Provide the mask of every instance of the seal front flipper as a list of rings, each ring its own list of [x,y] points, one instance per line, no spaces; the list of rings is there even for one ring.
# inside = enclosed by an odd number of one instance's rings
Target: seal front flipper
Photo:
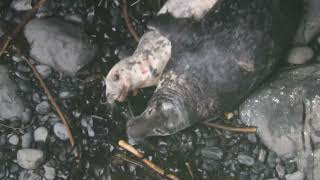
[[[178,96],[173,91],[171,95],[168,94],[164,95],[159,99],[150,101],[147,109],[140,115],[132,119],[127,122],[127,134],[129,139],[136,141],[140,141],[149,136],[164,136],[173,134],[180,130],[184,129],[194,123],[189,116],[184,103],[180,101]]]

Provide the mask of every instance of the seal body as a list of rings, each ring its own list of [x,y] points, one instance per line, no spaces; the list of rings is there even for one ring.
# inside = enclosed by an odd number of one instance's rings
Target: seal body
[[[142,36],[137,48],[132,56],[123,59],[112,68],[105,79],[107,102],[112,103],[115,101],[124,101],[130,91],[135,91],[141,88],[153,86],[157,85],[165,67],[171,56],[171,44],[169,40],[158,32],[156,31],[149,31]],[[217,0],[168,0],[161,9],[158,14],[170,13],[177,18],[192,18],[196,20],[199,20],[216,4]]]
[[[225,0],[218,4],[199,22],[188,19],[178,19],[168,15],[159,16],[148,26],[159,32],[170,40],[173,47],[171,59],[168,63],[157,87],[144,112],[140,115],[128,121],[127,126],[127,133],[130,138],[137,140],[156,135],[169,135],[186,128],[198,121],[220,116],[224,112],[233,110],[256,87],[272,72],[283,55],[293,37],[299,20],[302,4],[299,0],[274,0],[270,1],[260,0]]]

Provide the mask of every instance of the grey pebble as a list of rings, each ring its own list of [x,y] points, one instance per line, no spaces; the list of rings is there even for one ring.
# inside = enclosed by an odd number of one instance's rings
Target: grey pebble
[[[277,164],[276,166],[276,170],[279,177],[282,178],[285,174],[285,167],[280,164]]]
[[[258,159],[260,162],[264,162],[266,158],[266,154],[267,154],[266,150],[265,150],[261,148],[259,151]]]
[[[48,136],[48,132],[47,128],[44,127],[41,127],[37,128],[34,132],[34,140],[37,142],[45,142]]]
[[[314,54],[313,50],[309,47],[305,46],[306,47],[297,47],[293,48],[289,51],[288,58],[288,63],[293,64],[303,64],[310,60],[314,55]]]
[[[201,150],[202,156],[203,156],[210,159],[218,160],[222,159],[223,155],[223,151],[218,147],[206,147]]]
[[[14,145],[18,145],[19,143],[19,136],[18,136],[14,134],[10,134],[6,137],[8,137],[8,140],[9,144]]]
[[[50,104],[46,101],[42,101],[41,103],[36,106],[36,111],[40,114],[47,114],[50,110]]]
[[[250,156],[243,154],[239,154],[237,158],[240,164],[242,164],[248,166],[252,166],[254,164],[255,160]]]
[[[37,65],[36,68],[39,73],[42,77],[42,78],[46,79],[47,78],[51,75],[52,71],[52,70],[49,66],[45,65]]]
[[[298,171],[297,172],[290,174],[285,175],[285,179],[288,180],[304,180],[304,174],[302,172]]]
[[[25,170],[21,171],[19,175],[19,179],[17,180],[42,180],[42,177],[37,174],[36,174],[31,170]]]
[[[54,180],[56,176],[56,172],[55,168],[52,167],[47,165],[42,166],[44,167],[45,173],[44,175],[46,179],[50,180]]]
[[[30,148],[32,144],[33,140],[33,138],[32,131],[29,131],[27,132],[23,135],[21,137],[21,144],[22,148]]]
[[[34,169],[38,168],[41,163],[43,162],[44,158],[44,154],[41,150],[33,149],[22,149],[17,152],[17,158],[18,164],[22,167],[26,169]]]
[[[64,125],[61,123],[55,123],[54,126],[54,132],[57,137],[62,140],[67,140],[68,138],[68,134],[66,130]]]
[[[32,0],[13,0],[10,5],[11,8],[17,11],[24,11],[31,10],[32,8],[31,4]]]

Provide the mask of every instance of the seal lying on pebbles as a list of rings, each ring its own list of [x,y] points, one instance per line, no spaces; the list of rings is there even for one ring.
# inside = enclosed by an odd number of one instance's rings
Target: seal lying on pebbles
[[[198,121],[213,117],[217,117],[227,111],[231,111],[259,84],[274,70],[277,63],[287,48],[295,33],[296,26],[299,20],[299,13],[302,6],[299,0],[276,0],[272,1],[258,0],[224,0],[213,8],[199,23],[188,19],[176,19],[169,15],[159,16],[149,27],[157,30],[171,41],[173,47],[172,52],[172,58],[167,65],[158,85],[145,111],[139,116],[129,120],[127,124],[127,134],[130,139],[137,140],[156,135],[169,135],[186,128]]]
[[[320,128],[320,64],[312,64],[310,65],[283,71],[274,76],[271,81],[255,91],[240,107],[240,118],[242,122],[248,125],[258,127],[258,134],[262,142],[271,150],[277,153],[279,157],[286,158],[292,158],[296,160],[299,170],[307,174],[309,180],[313,180],[313,177],[320,177],[320,144],[320,136],[319,132]]]
[[[105,79],[107,101],[112,104],[115,100],[120,101],[124,101],[126,98],[129,92],[138,90],[138,89],[157,85],[164,68],[171,57],[171,44],[169,40],[156,31],[149,31],[143,35],[133,55],[122,60],[111,69]],[[169,13],[178,18],[193,18],[199,20],[210,10],[217,1],[218,0],[170,0],[160,9],[159,14]]]

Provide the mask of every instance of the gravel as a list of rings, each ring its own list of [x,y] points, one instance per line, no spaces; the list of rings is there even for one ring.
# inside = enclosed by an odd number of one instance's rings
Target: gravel
[[[41,127],[37,128],[34,132],[34,140],[37,142],[45,142],[48,136],[48,130],[44,127]]]
[[[290,50],[288,56],[288,63],[293,64],[303,64],[307,62],[312,58],[313,58],[314,54],[313,50],[309,47],[305,46],[307,47],[296,47]]]

